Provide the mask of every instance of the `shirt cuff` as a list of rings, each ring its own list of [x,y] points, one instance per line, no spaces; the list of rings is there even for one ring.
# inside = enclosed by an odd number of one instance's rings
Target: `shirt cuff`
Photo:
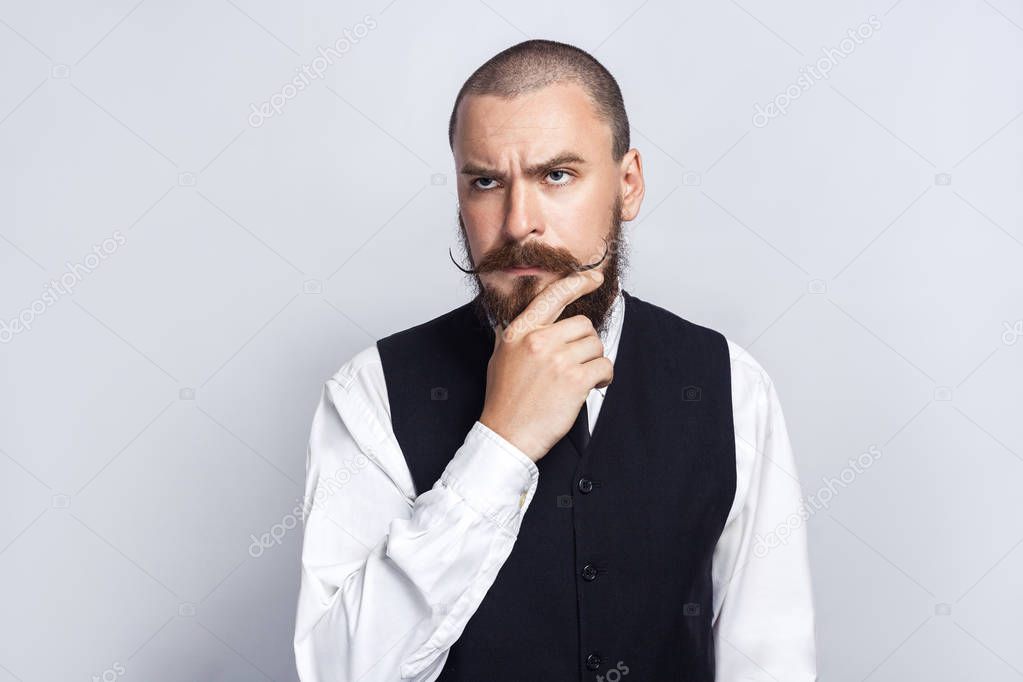
[[[538,479],[538,470],[534,462],[519,449],[480,421],[476,421],[468,433],[464,442],[449,463],[441,477],[441,482],[465,500],[467,504],[513,534],[517,534],[521,519],[535,492]]]

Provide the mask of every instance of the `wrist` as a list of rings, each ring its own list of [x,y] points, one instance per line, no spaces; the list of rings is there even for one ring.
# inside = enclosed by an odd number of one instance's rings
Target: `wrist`
[[[523,434],[507,426],[501,419],[489,414],[484,410],[478,420],[489,429],[503,438],[519,450],[535,463],[545,454],[546,450],[536,444],[529,438]]]

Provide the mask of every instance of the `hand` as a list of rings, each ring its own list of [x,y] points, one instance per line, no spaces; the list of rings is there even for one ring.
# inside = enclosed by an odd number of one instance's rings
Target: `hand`
[[[507,328],[497,327],[493,352],[488,365],[485,402],[480,421],[517,447],[535,462],[542,458],[571,428],[590,390],[607,386],[613,378],[613,365],[604,355],[603,343],[588,317],[579,315],[555,322],[569,303],[598,287],[603,280],[601,272],[592,270],[572,273],[547,285]]]

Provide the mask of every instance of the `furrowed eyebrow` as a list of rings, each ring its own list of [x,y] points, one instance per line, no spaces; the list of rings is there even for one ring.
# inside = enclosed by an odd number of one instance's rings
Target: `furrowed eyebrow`
[[[530,177],[539,175],[554,167],[567,164],[586,164],[585,159],[572,152],[563,152],[543,162],[529,166],[525,170],[525,174]],[[502,172],[468,162],[461,168],[460,173],[464,175],[476,175],[501,180],[505,179]]]

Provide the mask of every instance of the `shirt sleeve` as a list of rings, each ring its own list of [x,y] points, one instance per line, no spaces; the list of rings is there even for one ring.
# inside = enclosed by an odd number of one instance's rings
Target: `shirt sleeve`
[[[735,345],[736,357],[733,361],[733,401],[737,470],[736,498],[714,553],[713,563],[715,619],[714,623],[716,666],[718,679],[741,681],[782,680],[789,682],[811,682],[816,681],[815,622],[805,523],[809,515],[803,502],[794,459],[780,402],[772,380],[756,362]]]
[[[532,460],[510,443],[477,420],[433,488],[415,496],[409,471],[390,426],[389,412],[363,387],[364,381],[348,366],[326,383],[314,415],[308,448],[301,574],[294,643],[298,675],[303,682],[435,680],[443,668],[450,646],[458,639],[512,549],[522,519],[536,490],[538,471]]]

